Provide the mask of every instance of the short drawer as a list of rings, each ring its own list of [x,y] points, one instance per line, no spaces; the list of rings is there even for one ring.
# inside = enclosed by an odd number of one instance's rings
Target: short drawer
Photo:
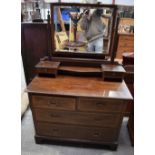
[[[120,100],[116,100],[110,99],[112,100],[104,99],[96,99],[90,98],[92,99],[86,98],[80,98],[77,105],[78,110],[81,111],[102,112],[123,112],[125,110],[126,106],[127,105],[123,102],[125,101]]]
[[[110,72],[106,71],[103,73],[103,77],[106,78],[123,78],[124,74],[123,72]]]
[[[61,123],[65,124],[80,125],[95,126],[104,127],[115,127],[119,126],[120,123],[122,118],[120,114],[103,114],[89,113],[75,112],[55,111],[39,109],[35,109],[34,111],[35,115],[37,121],[41,121],[55,123]]]
[[[32,96],[32,106],[38,108],[45,108],[52,109],[67,110],[75,110],[76,99],[74,98],[64,97],[48,96]]]
[[[86,140],[90,140],[103,142],[114,141],[117,139],[117,133],[116,129],[108,128],[98,128],[88,127],[78,126],[54,124],[50,124],[42,122],[38,122],[37,125],[37,134],[41,136],[47,136],[59,138],[63,139],[72,139],[76,140],[77,139]]]

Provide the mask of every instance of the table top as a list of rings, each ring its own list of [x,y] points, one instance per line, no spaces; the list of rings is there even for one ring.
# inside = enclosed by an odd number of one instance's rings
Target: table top
[[[110,98],[128,100],[132,100],[132,97],[124,81],[122,82],[110,82],[102,81],[104,80],[100,77],[86,77],[68,76],[59,75],[55,78],[43,77],[35,77],[32,81],[28,86],[27,88],[27,92],[32,93],[39,94],[58,95],[68,96],[81,97],[85,97],[104,98]]]

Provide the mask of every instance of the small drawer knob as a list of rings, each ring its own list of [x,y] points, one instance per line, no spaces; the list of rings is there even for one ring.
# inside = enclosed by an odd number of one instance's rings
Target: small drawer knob
[[[94,135],[92,136],[98,137],[100,134],[98,132],[96,132],[92,134]]]

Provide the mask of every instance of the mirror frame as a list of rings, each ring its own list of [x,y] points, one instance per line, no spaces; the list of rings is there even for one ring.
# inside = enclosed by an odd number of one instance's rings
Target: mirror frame
[[[51,56],[54,58],[73,58],[77,59],[81,58],[100,59],[105,60],[105,57],[108,56],[110,57],[111,62],[114,62],[114,59],[116,51],[115,47],[116,47],[115,43],[116,39],[115,39],[117,31],[116,26],[117,28],[117,7],[116,5],[108,4],[110,5],[104,4],[98,4],[74,3],[51,3],[50,12],[51,10],[50,27],[50,34],[51,48],[50,46],[51,52]],[[57,6],[67,6],[90,7],[107,7],[113,9],[112,19],[111,26],[110,43],[108,54],[104,54],[100,53],[96,54],[92,53],[74,53],[58,51],[56,53],[55,48],[55,43],[54,32],[55,34],[54,25],[54,16],[53,11],[54,13],[54,7]]]

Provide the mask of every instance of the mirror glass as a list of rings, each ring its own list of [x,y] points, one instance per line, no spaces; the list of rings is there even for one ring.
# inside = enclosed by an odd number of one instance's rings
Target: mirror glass
[[[110,42],[111,39],[112,21],[113,8],[103,7],[92,7],[70,6],[54,6],[53,12],[54,18],[54,30],[55,52],[64,52],[85,53],[106,54],[110,53],[109,52]]]

